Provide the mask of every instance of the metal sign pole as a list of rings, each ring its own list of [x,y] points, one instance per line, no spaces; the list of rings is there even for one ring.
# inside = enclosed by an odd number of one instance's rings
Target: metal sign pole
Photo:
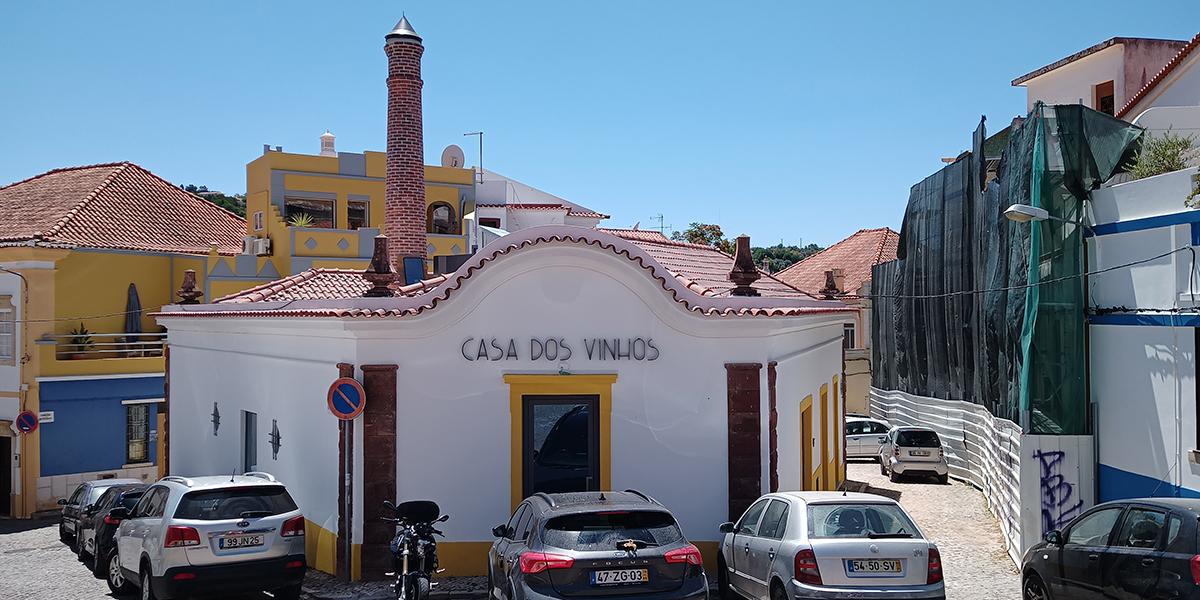
[[[344,569],[344,580],[348,582],[352,581],[352,554],[353,520],[352,512],[353,502],[352,498],[353,490],[353,420],[341,420],[340,424],[342,429],[344,453],[343,475],[343,484],[344,488],[343,499],[344,503],[343,512],[345,517],[344,530],[346,534],[342,544],[342,554]]]

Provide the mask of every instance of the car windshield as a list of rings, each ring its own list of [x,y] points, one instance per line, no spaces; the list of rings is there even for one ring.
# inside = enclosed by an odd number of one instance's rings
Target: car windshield
[[[175,512],[175,517],[179,519],[206,520],[220,520],[272,516],[296,510],[297,506],[283,486],[269,486],[267,487],[244,487],[192,492],[183,496]]]
[[[121,501],[121,506],[125,508],[126,510],[131,511],[143,494],[144,492],[139,491],[137,492],[130,492],[122,496]]]
[[[898,446],[907,447],[930,448],[936,448],[940,447],[940,440],[935,432],[926,430],[905,430],[898,433],[896,442]]]
[[[911,537],[917,535],[916,527],[898,505],[878,503],[839,503],[835,504],[809,504],[809,538]]]
[[[83,503],[84,506],[91,504],[95,504],[99,500],[100,496],[112,486],[107,486],[93,485]]]
[[[632,540],[640,547],[667,545],[680,540],[683,536],[674,518],[668,513],[653,511],[606,511],[561,516],[550,519],[543,528],[542,540],[546,545],[569,550],[604,550],[621,549],[621,544]]]

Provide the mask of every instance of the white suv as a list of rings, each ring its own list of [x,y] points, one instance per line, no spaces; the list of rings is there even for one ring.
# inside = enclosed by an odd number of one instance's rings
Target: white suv
[[[240,476],[183,477],[169,476],[150,486],[116,532],[116,557],[110,557],[107,582],[116,596],[140,587],[142,599],[162,599],[203,595],[271,591],[276,599],[298,599],[305,570],[305,520],[284,486],[268,473],[253,472]]]

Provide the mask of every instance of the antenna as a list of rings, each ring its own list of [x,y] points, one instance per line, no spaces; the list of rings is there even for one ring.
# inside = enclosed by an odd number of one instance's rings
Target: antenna
[[[651,221],[657,220],[659,224],[657,228],[661,234],[665,235],[665,231],[673,227],[673,225],[666,225],[664,222],[664,216],[661,212],[651,217]]]
[[[476,132],[470,132],[462,134],[466,137],[471,136],[478,136],[479,148],[479,183],[483,183],[483,141],[484,131],[478,131]]]
[[[236,465],[231,473],[230,483],[234,483],[234,478],[236,475],[237,467],[236,469]]]

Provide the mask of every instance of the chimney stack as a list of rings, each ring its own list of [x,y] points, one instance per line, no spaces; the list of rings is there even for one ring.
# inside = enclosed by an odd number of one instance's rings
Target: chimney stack
[[[741,235],[736,238],[735,246],[734,265],[727,278],[736,286],[729,291],[732,296],[759,296],[759,292],[751,285],[762,276],[753,261],[749,236]]]
[[[386,163],[385,219],[383,233],[388,237],[392,264],[402,267],[404,282],[416,281],[424,277],[427,241],[423,144],[421,59],[423,52],[422,41],[406,18],[402,17],[393,30],[385,36],[385,51],[388,61],[388,99]]]
[[[335,149],[335,135],[328,130],[320,136],[320,156],[331,157],[336,157],[337,153]]]

